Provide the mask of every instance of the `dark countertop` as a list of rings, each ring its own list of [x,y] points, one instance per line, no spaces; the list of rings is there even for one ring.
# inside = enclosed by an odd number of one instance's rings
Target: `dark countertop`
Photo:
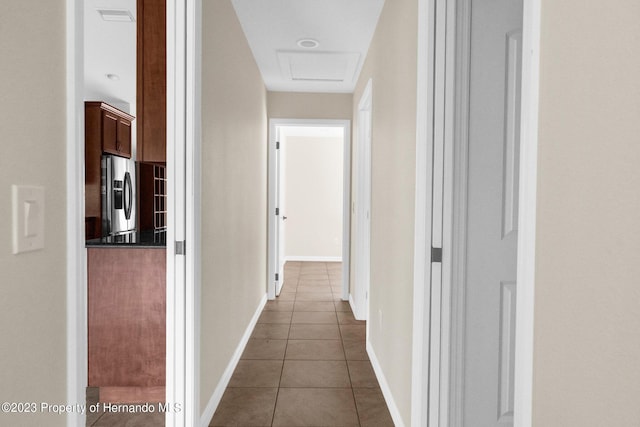
[[[151,231],[143,231],[141,232],[133,232],[116,236],[112,236],[93,239],[86,241],[86,248],[112,248],[116,247],[129,248],[166,248],[166,231],[157,232]]]

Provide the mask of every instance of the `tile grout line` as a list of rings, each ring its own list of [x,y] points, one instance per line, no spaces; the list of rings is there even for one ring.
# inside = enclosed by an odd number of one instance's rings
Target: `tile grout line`
[[[271,426],[273,426],[275,419],[275,415],[277,407],[281,386],[282,378],[284,370],[284,365],[286,357],[286,354],[288,346],[288,339],[287,337],[287,342],[285,345],[285,350],[283,356],[282,365],[276,393],[276,398],[274,402],[273,412],[272,415]],[[291,323],[289,326],[289,335],[291,328]]]
[[[362,426],[356,400],[344,343],[345,338],[342,333],[340,319],[338,315],[343,310],[338,310],[334,293],[331,287],[331,281],[328,270],[328,263],[323,263],[327,272],[327,278],[322,280],[326,280],[330,288],[333,298],[331,302],[332,309],[325,312],[333,313],[333,318],[336,323],[298,323],[301,325],[307,325],[326,326],[335,324],[338,329],[338,340],[333,339],[307,338],[308,340],[325,341],[338,341],[342,347],[342,358],[347,369],[347,374],[349,383],[349,387],[289,387],[292,388],[317,388],[321,389],[330,388],[338,388],[351,389],[352,396],[358,421],[358,426]],[[289,321],[283,324],[288,324],[288,329],[280,373],[277,386],[276,397],[273,406],[273,412],[270,426],[274,426],[275,420],[275,414],[279,403],[283,403],[280,396],[281,389],[286,387],[282,387],[284,368],[289,343],[292,339],[293,316],[296,311],[296,306],[298,302],[305,302],[298,300],[298,287],[301,281],[302,268],[298,268],[298,274]],[[323,301],[309,300],[310,304],[317,303]],[[261,315],[268,311],[281,311],[279,310],[268,310],[264,309]],[[306,361],[309,359],[289,359]],[[312,313],[316,311],[310,311],[307,313]],[[280,310],[286,312],[290,310]],[[278,325],[284,323],[274,323]],[[299,312],[304,314],[304,311]],[[327,361],[334,361],[332,359]]]

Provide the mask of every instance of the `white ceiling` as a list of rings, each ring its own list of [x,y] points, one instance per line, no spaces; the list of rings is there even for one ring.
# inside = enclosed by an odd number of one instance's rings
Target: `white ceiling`
[[[268,90],[275,91],[325,92],[352,93],[361,69],[383,5],[385,0],[231,0],[238,16]],[[98,9],[127,10],[136,18],[136,0],[85,0],[84,75],[86,100],[102,100],[134,115],[136,107],[136,22],[110,22],[103,20]],[[319,46],[313,49],[305,49],[298,46],[297,41],[304,38],[313,38],[319,42]],[[116,74],[120,80],[110,80],[106,74]]]
[[[97,10],[104,9],[130,11],[135,20],[136,14],[136,0],[85,0],[84,21],[85,21],[84,48],[85,100],[105,101],[134,115],[136,106],[136,22],[112,22],[103,20]],[[119,76],[119,80],[115,81],[107,78],[106,74],[115,74]]]
[[[363,64],[383,5],[385,0],[232,0],[232,2],[268,90],[274,91],[329,92],[349,93],[353,91]],[[308,38],[319,41],[319,47],[311,49],[300,48],[296,41]]]

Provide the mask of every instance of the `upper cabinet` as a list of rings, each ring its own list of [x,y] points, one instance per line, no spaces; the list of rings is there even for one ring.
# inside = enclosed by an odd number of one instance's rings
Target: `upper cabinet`
[[[123,116],[121,112],[117,114],[104,108],[101,113],[102,117],[102,148],[103,152],[117,155],[129,158],[131,157],[131,117]]]
[[[110,105],[103,102],[85,102],[85,125],[86,145],[90,145],[96,152],[99,150],[100,154],[107,153],[129,158],[131,157],[131,123],[136,118]]]
[[[137,0],[137,134],[137,160],[142,162],[157,163],[166,163],[166,0]]]

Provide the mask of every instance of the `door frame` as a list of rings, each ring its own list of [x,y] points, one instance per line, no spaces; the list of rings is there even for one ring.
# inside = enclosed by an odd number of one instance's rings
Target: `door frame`
[[[448,357],[451,345],[447,340],[451,326],[447,321],[451,314],[450,297],[447,285],[451,279],[451,274],[460,274],[455,264],[461,261],[460,253],[454,253],[450,250],[453,237],[447,230],[452,228],[454,220],[459,225],[463,218],[442,215],[443,204],[452,203],[455,197],[459,202],[461,188],[446,187],[441,195],[434,191],[442,183],[434,181],[443,172],[434,170],[434,149],[438,147],[437,140],[445,147],[445,153],[435,154],[453,164],[452,135],[463,136],[465,119],[464,98],[451,101],[457,71],[465,72],[465,62],[454,71],[452,55],[445,55],[457,19],[470,13],[466,0],[462,0],[458,9],[456,0],[419,0],[416,169],[416,210],[414,266],[414,299],[411,426],[448,427],[442,420],[448,413],[448,399],[442,393],[441,381],[459,381],[449,377]],[[530,427],[532,423],[534,296],[535,286],[535,250],[538,106],[540,39],[540,0],[523,0],[523,26],[519,195],[516,318],[514,427]],[[438,262],[431,263],[431,248],[437,246],[444,236],[442,260],[445,265],[454,266],[449,271]],[[453,113],[453,107],[463,122],[456,130],[449,119]],[[457,37],[468,37],[467,28],[461,30]],[[467,161],[463,156],[456,161]],[[439,170],[443,165],[436,165]]]
[[[202,0],[166,0],[167,37],[167,179],[167,277],[166,381],[166,403],[180,405],[180,409],[165,413],[165,427],[192,426],[200,425],[200,347],[201,233],[201,116]],[[183,250],[178,250],[181,241]]]
[[[372,90],[373,80],[369,79],[359,101],[357,110],[358,118],[357,143],[355,148],[354,159],[356,167],[356,180],[353,199],[356,222],[354,228],[354,288],[349,300],[354,316],[358,320],[369,320],[369,312],[370,270],[371,250],[370,246],[371,238],[371,201],[372,179],[371,173],[372,169],[371,157],[372,139],[372,115],[373,95]],[[367,221],[363,223],[361,219],[368,215]],[[369,333],[369,323],[367,323],[367,338]]]
[[[464,286],[459,286],[466,281],[467,226],[469,109],[471,29],[471,0],[457,0],[455,11],[447,10],[451,24],[448,30],[446,47],[447,65],[452,71],[444,77],[450,80],[451,90],[446,95],[446,101],[453,109],[446,113],[454,118],[446,121],[444,195],[442,228],[443,246],[452,249],[443,255],[442,270],[442,310],[441,345],[439,349],[440,359],[440,377],[431,383],[431,393],[435,394],[439,408],[436,412],[442,425],[462,427],[462,392],[464,385],[464,323],[466,294]]]
[[[347,302],[349,295],[350,260],[350,209],[351,187],[351,120],[315,119],[285,119],[269,119],[268,158],[268,248],[267,295],[270,300],[276,299],[276,284],[275,280],[277,240],[276,231],[276,183],[279,172],[276,167],[276,152],[277,132],[276,128],[290,126],[327,127],[343,127],[343,215],[342,234],[342,299]]]
[[[199,316],[200,250],[199,242],[200,218],[199,194],[200,188],[200,136],[201,110],[200,106],[201,18],[201,0],[167,0],[167,172],[174,182],[168,189],[167,274],[166,403],[182,405],[179,411],[167,412],[165,417],[166,427],[199,425]],[[66,0],[66,160],[66,194],[67,238],[66,242],[67,300],[67,387],[67,403],[74,405],[85,401],[88,369],[87,350],[86,255],[83,224],[84,212],[84,66],[84,2],[80,0]],[[87,414],[69,412],[66,421],[67,426],[84,427]],[[176,246],[172,243],[180,240],[186,241],[186,255],[176,255]]]
[[[85,236],[83,225],[85,213],[84,184],[84,35],[84,2],[80,0],[66,0],[66,160],[66,191],[67,195],[66,206],[66,230],[67,314],[66,345],[67,349],[66,366],[66,394],[67,404],[78,404],[86,401],[86,389],[88,382],[88,332],[86,323],[87,315],[87,282]],[[67,413],[66,426],[83,427],[86,423],[86,414],[72,412]]]

